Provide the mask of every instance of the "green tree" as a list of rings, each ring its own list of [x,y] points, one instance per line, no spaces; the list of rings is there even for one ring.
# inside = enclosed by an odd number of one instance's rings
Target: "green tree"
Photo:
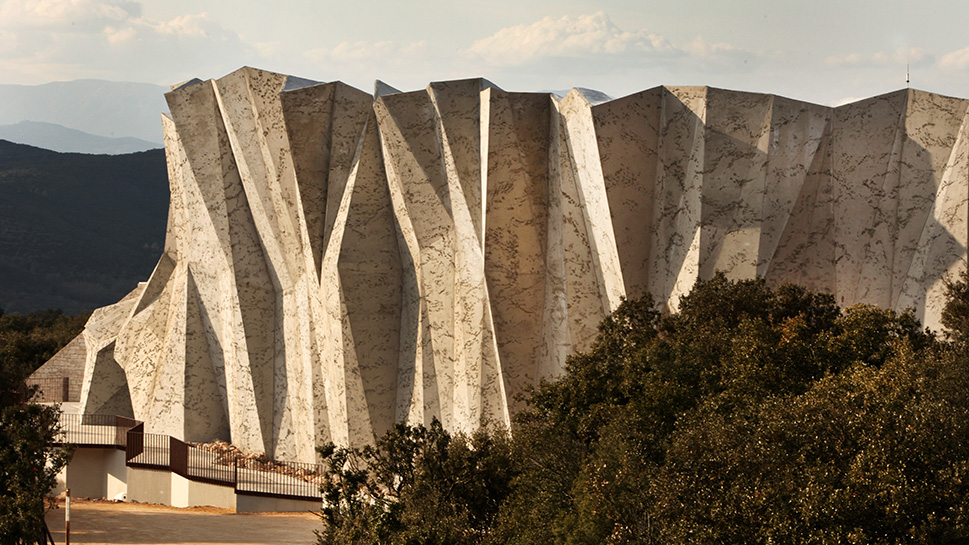
[[[70,453],[52,446],[58,427],[59,408],[52,406],[29,403],[35,389],[26,386],[25,381],[31,366],[0,353],[0,537],[0,543],[7,545],[36,542],[40,535],[45,511],[45,498],[56,484],[56,475],[68,462]]]
[[[603,322],[589,350],[569,357],[563,378],[543,382],[528,395],[528,408],[515,417],[511,442],[500,432],[453,438],[436,423],[429,429],[400,427],[367,450],[327,450],[331,479],[327,487],[327,529],[320,543],[496,543],[521,544],[682,543],[736,544],[777,543],[827,544],[967,543],[969,534],[969,325],[969,276],[950,285],[950,301],[942,316],[951,340],[942,341],[921,328],[914,316],[860,304],[841,311],[830,296],[787,285],[772,289],[762,280],[730,281],[720,274],[699,283],[680,302],[680,311],[660,317],[649,297],[625,302]]]
[[[28,376],[81,331],[88,315],[66,316],[58,309],[25,314],[0,312],[0,541],[3,545],[33,542],[39,537],[45,509],[45,497],[56,485],[56,475],[67,463],[70,453],[52,446],[58,427],[59,408],[30,403],[36,389],[28,387],[25,382]]]
[[[890,404],[890,390],[850,396],[846,384],[859,389],[874,377],[893,378],[911,365],[937,370],[945,352],[912,316],[860,305],[841,312],[830,296],[787,285],[772,291],[762,280],[732,282],[717,274],[712,280],[699,282],[681,301],[680,311],[658,319],[648,299],[626,303],[604,323],[590,351],[570,357],[565,377],[535,390],[529,409],[517,417],[515,450],[520,472],[499,520],[499,535],[509,543],[724,543],[815,542],[891,542],[861,540],[859,530],[839,522],[818,533],[805,521],[806,490],[817,491],[815,505],[835,510],[844,521],[864,515],[864,535],[885,535],[889,528],[915,535],[919,527],[885,520],[892,509],[885,492],[868,502],[835,502],[819,488],[828,481],[805,481],[800,468],[805,467],[839,484],[864,458],[888,474],[893,463],[916,469],[916,452],[963,430],[955,425],[939,427],[937,435],[888,425],[917,409],[904,404],[925,397],[923,389],[905,398],[913,385],[899,385]],[[953,478],[920,481],[904,480],[906,504],[894,511],[922,524],[945,506],[920,511],[918,498],[928,490],[950,498],[960,498]],[[927,439],[920,445],[890,451],[886,445],[907,433]],[[933,464],[958,460],[962,450],[942,448]],[[844,443],[824,458],[831,437],[843,438]],[[631,330],[614,327],[616,322],[640,324]],[[902,485],[885,477],[882,490]],[[934,422],[956,422],[944,419],[938,409]],[[848,444],[867,448],[848,452]],[[959,465],[945,467],[954,476]],[[958,523],[951,512],[945,522]],[[947,408],[952,400],[936,404]]]
[[[321,514],[325,526],[318,534],[318,544],[460,544],[489,542],[499,506],[508,494],[512,474],[508,439],[504,433],[482,430],[468,437],[461,435],[451,436],[435,418],[430,427],[398,425],[372,445],[361,449],[327,447],[321,451],[327,465],[327,483],[322,487],[324,505]]]
[[[901,346],[880,368],[860,363],[819,380],[804,394],[772,397],[741,412],[729,414],[705,408],[689,416],[671,438],[667,461],[652,483],[658,499],[649,509],[664,521],[658,538],[663,542],[722,543],[964,543],[969,539],[969,483],[965,480],[969,447],[969,361],[943,352],[919,352]]]
[[[949,337],[955,342],[963,346],[969,344],[969,269],[962,274],[958,280],[946,279],[945,284],[948,296],[947,303],[942,312],[941,323],[947,328]]]

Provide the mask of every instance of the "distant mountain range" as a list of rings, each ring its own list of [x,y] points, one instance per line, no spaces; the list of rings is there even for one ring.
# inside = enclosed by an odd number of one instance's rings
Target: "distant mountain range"
[[[56,152],[0,140],[0,309],[25,312],[47,308],[60,308],[69,313],[92,309],[115,302],[149,276],[163,249],[169,199],[169,192],[164,151],[159,149],[123,155],[92,155]]]
[[[50,123],[98,136],[112,138],[131,137],[153,143],[160,147],[163,141],[160,114],[169,110],[163,95],[170,89],[163,86],[150,84],[96,80],[77,80],[66,82],[57,82],[31,86],[5,84],[0,86],[0,125],[9,125],[27,121]],[[54,149],[40,143],[41,147]]]
[[[114,138],[99,136],[51,123],[31,121],[23,121],[10,125],[0,125],[0,139],[16,143],[29,145],[64,153],[109,154],[113,155],[131,153],[161,148],[163,145],[132,137]]]

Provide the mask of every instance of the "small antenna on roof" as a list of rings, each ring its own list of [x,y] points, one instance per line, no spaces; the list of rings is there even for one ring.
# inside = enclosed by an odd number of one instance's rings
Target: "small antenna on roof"
[[[906,68],[906,88],[910,87],[910,67],[909,63],[907,63]]]

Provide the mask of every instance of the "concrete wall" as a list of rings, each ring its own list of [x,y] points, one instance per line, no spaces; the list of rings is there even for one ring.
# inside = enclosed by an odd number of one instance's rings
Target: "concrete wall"
[[[116,449],[105,449],[104,460],[105,484],[105,497],[108,499],[122,499],[127,492],[128,467],[126,466],[125,451]]]
[[[298,500],[277,498],[240,494],[236,496],[236,510],[238,513],[255,512],[319,512],[322,506],[321,501],[314,501]]]
[[[113,498],[127,489],[127,469],[125,465],[125,452],[120,450],[111,448],[77,448],[70,463],[59,479],[59,483],[54,493],[61,493],[64,487],[70,488],[73,497]]]
[[[176,507],[205,506],[211,506],[232,509],[236,508],[236,496],[234,487],[192,481],[172,472],[171,477],[171,506]]]
[[[171,505],[172,493],[172,474],[166,470],[158,470],[128,467],[128,483],[127,497],[129,501],[134,501],[167,505]]]
[[[67,486],[71,491],[71,495],[75,497],[84,497],[101,498],[106,496],[105,476],[104,467],[105,449],[85,448],[77,448],[67,470]]]

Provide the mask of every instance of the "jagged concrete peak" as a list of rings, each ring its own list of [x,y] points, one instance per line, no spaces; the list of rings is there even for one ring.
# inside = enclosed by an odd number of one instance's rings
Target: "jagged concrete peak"
[[[319,81],[293,76],[287,76],[286,82],[281,92],[296,90],[307,87],[315,86],[324,83]]]
[[[480,90],[483,91],[487,89],[494,89],[500,91],[504,91],[504,89],[487,79],[483,78],[479,78],[480,83],[481,81],[481,86]]]
[[[171,85],[170,87],[170,91],[175,91],[195,85],[203,83],[203,80],[197,78],[193,78],[186,81]]]
[[[966,99],[961,97],[951,96],[915,88],[902,88],[870,97],[856,99],[834,107],[835,109],[863,105],[878,101],[895,99],[900,100],[906,99],[911,100],[917,97],[927,97],[958,101]]]
[[[370,94],[346,83],[338,80],[326,82],[313,82],[307,85],[298,87],[291,89],[284,89],[279,93],[282,95],[293,95],[303,93],[311,93],[316,89],[326,89],[328,88],[348,90],[353,93],[371,96]],[[313,80],[304,80],[308,82]]]
[[[248,78],[250,74],[257,73],[255,74],[263,73],[280,76],[286,76],[286,74],[279,73],[261,69],[246,65],[215,79],[217,81],[232,79],[234,77],[243,76]]]
[[[666,87],[662,85],[658,85],[650,88],[624,95],[614,98],[611,102],[615,102],[633,100],[638,97],[646,96],[651,94],[660,93],[664,91]]]
[[[572,90],[579,93],[592,105],[596,105],[613,100],[613,97],[600,91],[581,87],[576,87]]]
[[[911,90],[907,88],[902,88],[872,96],[853,99],[847,102],[831,107],[836,110],[846,108],[850,109],[860,107],[866,107],[871,104],[888,100],[894,100],[903,101],[908,99]]]
[[[574,87],[567,90],[540,91],[542,93],[549,93],[556,101],[561,101],[570,94],[575,93],[579,95],[587,102],[593,106],[614,100],[614,98],[607,94],[597,90],[581,87]]]
[[[378,79],[379,80],[375,80],[373,96],[375,100],[381,97],[396,94],[402,93],[402,91]]]
[[[487,89],[495,89],[503,92],[504,90],[489,80],[482,77],[475,77],[453,80],[441,80],[432,82],[427,86],[427,90],[454,85],[476,85],[479,91],[483,91]]]
[[[795,102],[833,108],[839,108],[875,99],[883,99],[904,94],[911,96],[918,94],[953,99],[962,98],[914,88],[902,88],[871,97],[858,98],[836,106],[827,106],[811,101],[762,92],[693,85],[660,85],[617,98],[598,90],[578,86],[568,90],[549,90],[537,91],[538,93],[549,94],[556,100],[561,100],[575,89],[593,106],[636,95],[659,88],[664,88],[672,92],[679,90],[704,90],[740,94],[767,95]],[[325,82],[248,66],[244,66],[222,77],[227,77],[241,71],[249,74],[257,72],[287,77],[283,91],[297,90],[304,87],[319,85]],[[480,82],[480,91],[490,88],[508,91],[484,77],[475,77],[452,80],[440,80],[432,82],[428,88],[432,85],[476,81]],[[373,98],[405,92],[378,79],[374,84]],[[171,91],[205,82],[198,78],[193,78],[170,86]],[[349,87],[356,87],[343,83]]]

